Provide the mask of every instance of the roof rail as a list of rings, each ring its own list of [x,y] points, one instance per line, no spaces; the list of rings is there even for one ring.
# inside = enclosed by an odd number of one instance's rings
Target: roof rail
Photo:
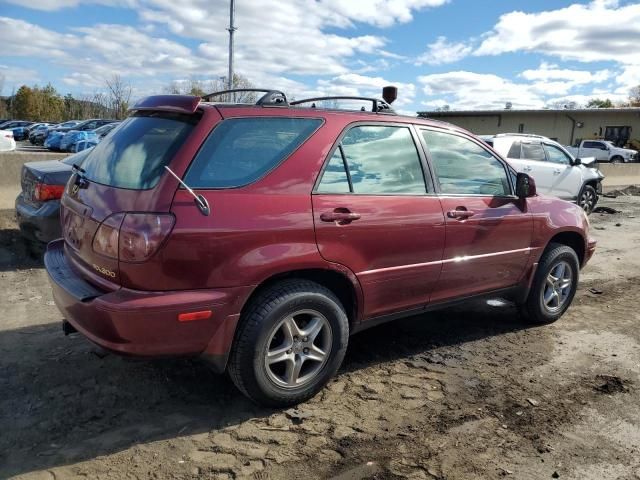
[[[289,106],[286,95],[282,91],[270,89],[240,88],[236,89],[232,89],[214,92],[209,94],[203,95],[201,98],[208,103],[213,97],[231,94],[238,92],[260,92],[265,94],[259,98],[255,105],[260,106]]]
[[[293,106],[308,103],[312,103],[311,108],[317,108],[315,102],[331,100],[358,100],[367,101],[372,103],[372,112],[377,113],[395,113],[391,107],[386,101],[379,99],[366,97],[352,96],[327,96],[323,97],[317,97],[293,101],[289,104]],[[362,107],[362,111],[364,111],[364,107]]]
[[[535,138],[547,138],[547,137],[540,135],[536,134],[518,133],[511,133],[505,132],[507,133],[499,133],[495,135],[495,137],[506,136],[517,136]]]

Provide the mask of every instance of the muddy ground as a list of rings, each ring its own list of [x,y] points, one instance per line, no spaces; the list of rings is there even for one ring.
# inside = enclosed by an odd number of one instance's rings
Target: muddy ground
[[[59,479],[211,479],[250,478],[257,480],[290,478],[385,479],[476,479],[499,478],[530,479],[640,479],[640,196],[604,200],[603,204],[623,213],[592,215],[593,232],[600,242],[597,254],[585,271],[572,309],[555,325],[532,328],[519,323],[512,306],[480,303],[383,325],[353,337],[341,373],[322,393],[296,410],[280,411],[257,408],[238,393],[226,377],[213,375],[196,360],[135,361],[101,353],[80,336],[63,337],[60,326],[61,317],[52,302],[38,250],[20,239],[10,210],[0,213],[0,304],[4,310],[0,323],[0,478]]]

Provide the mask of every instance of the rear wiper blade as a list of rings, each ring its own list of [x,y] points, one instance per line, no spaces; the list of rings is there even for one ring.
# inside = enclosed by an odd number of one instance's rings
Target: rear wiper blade
[[[73,165],[72,163],[72,169],[75,173],[82,174],[83,177],[86,172],[86,171],[78,165],[74,163]]]

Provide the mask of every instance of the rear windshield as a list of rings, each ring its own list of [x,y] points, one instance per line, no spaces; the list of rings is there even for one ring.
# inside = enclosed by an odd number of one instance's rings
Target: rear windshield
[[[273,117],[251,117],[225,120],[217,126],[209,136],[198,153],[186,175],[185,181],[191,188],[229,188],[243,186],[255,181],[277,166],[302,144],[322,123],[321,119]]]
[[[164,171],[164,166],[168,164],[176,152],[182,145],[192,130],[198,118],[191,116],[153,112],[151,113],[140,113],[128,118],[110,135],[105,137],[91,152],[83,163],[86,178],[94,182],[114,187],[140,190],[152,188],[157,184]]]

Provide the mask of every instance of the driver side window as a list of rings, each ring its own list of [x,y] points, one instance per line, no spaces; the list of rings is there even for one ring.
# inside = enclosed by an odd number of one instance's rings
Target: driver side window
[[[512,194],[507,173],[503,164],[489,152],[467,138],[444,132],[428,130],[421,130],[429,152],[440,187],[441,194],[497,196],[504,196]]]

